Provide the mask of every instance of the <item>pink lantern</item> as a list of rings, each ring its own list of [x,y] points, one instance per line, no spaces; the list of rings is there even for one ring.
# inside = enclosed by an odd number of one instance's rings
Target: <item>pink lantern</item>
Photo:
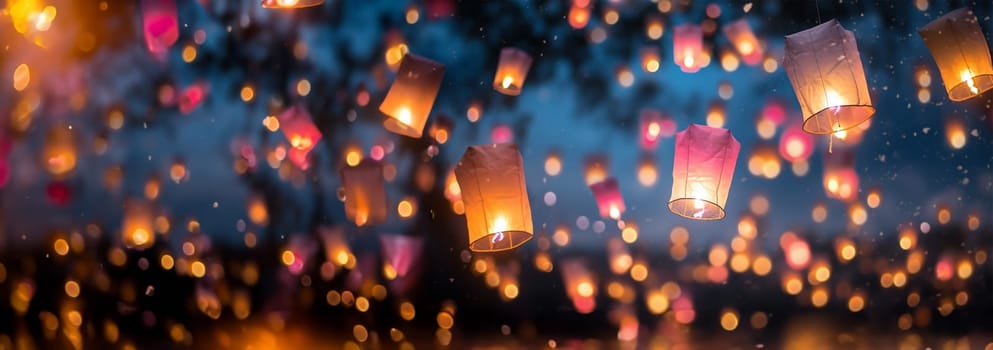
[[[265,8],[287,9],[292,8],[302,8],[316,6],[323,4],[325,0],[262,0],[261,5],[264,9]]]
[[[387,117],[383,124],[385,128],[394,133],[414,138],[420,138],[440,88],[445,69],[444,65],[408,52],[401,61],[397,75],[387,94],[379,108]]]
[[[571,258],[560,263],[564,287],[567,295],[573,303],[576,310],[582,314],[588,314],[595,310],[596,306],[597,285],[595,277],[580,258]]]
[[[802,126],[797,124],[789,127],[784,131],[780,138],[779,148],[779,152],[782,157],[788,161],[794,162],[808,159],[813,152],[814,146],[814,141],[812,136],[802,130]]]
[[[188,114],[198,107],[206,97],[208,92],[206,84],[202,82],[197,82],[183,90],[180,96],[179,109],[182,114]]]
[[[855,155],[853,151],[847,150],[845,151],[831,154],[825,156],[824,162],[823,185],[827,196],[833,198],[848,202],[856,200],[859,186],[859,178],[855,170],[854,165]]]
[[[178,28],[177,9],[175,0],[142,0],[140,6],[142,14],[144,38],[149,51],[161,59],[164,59],[165,55],[170,47],[177,41],[179,34]]]
[[[321,133],[314,124],[308,111],[303,106],[295,105],[286,110],[277,117],[280,127],[291,146],[289,153],[290,160],[296,165],[302,169],[306,169],[309,167],[308,154],[322,137]]]
[[[383,166],[377,161],[367,159],[354,166],[347,166],[339,170],[345,195],[345,209],[346,217],[360,227],[365,225],[381,223],[386,220],[386,211],[387,205],[385,185],[383,175]]]
[[[420,261],[425,240],[421,237],[416,237],[392,234],[381,234],[379,240],[383,259],[383,276],[388,280],[387,285],[392,293],[403,295],[407,293],[419,277],[420,271]]]
[[[597,203],[601,217],[606,218],[619,219],[625,210],[625,205],[617,181],[613,178],[608,178],[603,181],[590,185],[590,188],[593,193]]]
[[[657,146],[660,139],[666,137],[671,137],[675,132],[676,124],[673,120],[668,118],[658,111],[649,109],[643,109],[640,115],[641,133],[640,139],[642,148],[646,150],[654,150]]]
[[[740,144],[727,129],[692,124],[684,131],[677,133],[673,169],[673,181],[672,194],[668,206],[671,212],[686,218],[701,220],[717,220],[725,217],[724,209],[734,174],[736,162],[740,149]]]
[[[755,65],[760,64],[764,56],[764,51],[746,19],[743,18],[726,24],[723,28],[723,33],[732,44],[742,58],[742,61],[749,65]]]
[[[293,235],[290,238],[286,248],[281,257],[282,261],[287,267],[290,273],[294,275],[300,275],[307,267],[307,263],[311,261],[317,251],[318,247],[311,236],[307,235]]]
[[[693,73],[699,71],[705,58],[703,52],[703,32],[700,26],[692,24],[686,24],[674,27],[673,42],[673,55],[675,63],[680,66],[682,71],[688,73]]]

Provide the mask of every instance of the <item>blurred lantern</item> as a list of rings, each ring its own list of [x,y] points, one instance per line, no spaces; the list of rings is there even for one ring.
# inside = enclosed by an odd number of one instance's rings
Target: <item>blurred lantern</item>
[[[6,137],[6,130],[0,127],[0,188],[4,188],[9,178],[10,170],[8,162],[9,155],[11,148],[11,143]]]
[[[383,255],[384,263],[389,265],[395,272],[395,277],[400,278],[405,277],[418,262],[422,253],[424,240],[420,237],[416,237],[392,234],[380,234],[379,240]]]
[[[452,16],[455,9],[455,5],[452,0],[424,0],[425,11],[431,20],[437,20]]]
[[[316,6],[323,4],[325,0],[262,0],[261,5],[264,8],[275,8],[279,9],[298,8],[302,8]]]
[[[501,50],[499,64],[494,78],[493,85],[494,89],[503,94],[513,96],[519,96],[532,63],[532,58],[526,51],[511,47],[506,47]]]
[[[448,118],[443,115],[436,118],[429,129],[429,136],[433,139],[439,144],[445,144],[449,140],[454,123]]]
[[[597,284],[594,276],[585,265],[583,261],[578,258],[571,258],[560,263],[562,274],[563,282],[567,295],[573,303],[576,311],[582,314],[587,314],[592,312],[596,307]]]
[[[570,9],[568,16],[568,20],[571,27],[575,29],[581,29],[585,27],[588,23],[590,18],[590,14],[591,10],[587,7],[573,6]]]
[[[637,178],[640,184],[645,187],[653,187],[657,181],[658,175],[658,170],[655,164],[653,157],[649,155],[643,155],[639,163],[637,170]]]
[[[461,189],[456,179],[455,175],[454,170],[451,170],[445,180],[444,196],[452,203],[454,209],[457,202],[461,206],[462,200]],[[457,211],[457,215],[462,213]]]
[[[856,200],[859,184],[859,179],[854,167],[855,154],[851,150],[839,153],[825,156],[824,164],[823,185],[828,197],[842,200],[848,202]]]
[[[647,46],[642,48],[641,53],[641,61],[642,67],[645,72],[652,73],[657,72],[660,67],[661,63],[659,48],[655,46]]]
[[[173,45],[177,40],[179,35],[177,13],[177,8],[175,0],[142,0],[140,6],[142,14],[143,26],[143,31],[146,45],[149,51],[160,59],[164,59],[169,47]]]
[[[609,178],[589,186],[596,200],[601,217],[605,218],[620,219],[621,215],[625,210],[625,205],[617,181],[613,178]]]
[[[688,73],[698,72],[702,65],[704,60],[703,45],[703,33],[701,27],[693,24],[684,24],[674,28],[673,41],[673,55],[675,63],[680,66],[682,71]]]
[[[43,164],[50,174],[57,178],[61,178],[67,175],[75,168],[77,160],[77,152],[75,144],[75,137],[74,130],[69,126],[61,123],[54,126],[48,131],[43,151]]]
[[[616,275],[622,275],[627,274],[633,263],[633,259],[625,242],[617,237],[613,237],[607,240],[607,248],[608,262],[612,273]]]
[[[436,172],[432,162],[420,162],[416,164],[414,174],[414,184],[417,189],[424,193],[428,193],[434,188],[435,182]]]
[[[154,215],[151,203],[140,201],[129,201],[125,203],[124,216],[122,226],[122,241],[125,246],[133,249],[142,250],[150,247],[155,243],[154,222]]]
[[[72,198],[71,190],[68,185],[60,181],[52,181],[46,188],[46,194],[51,204],[57,207],[61,207],[64,206],[70,202]]]
[[[709,220],[722,219],[725,215],[724,208],[733,178],[737,157],[740,150],[740,144],[728,130],[693,124],[683,131],[677,134],[673,167],[673,182],[672,193],[668,207],[673,213],[690,219]]]
[[[344,234],[341,228],[337,227],[319,227],[318,231],[324,250],[326,259],[334,264],[338,266],[347,267],[353,266],[355,259],[351,252]]]
[[[470,250],[480,252],[499,251],[515,248],[529,240],[533,235],[533,226],[524,173],[522,157],[516,145],[512,144],[470,145],[454,169],[460,187],[465,208]]]
[[[785,42],[785,54],[783,65],[789,77],[799,102],[804,119],[803,130],[813,134],[829,134],[852,128],[871,118],[876,110],[872,105],[860,56],[853,32],[844,29],[835,19],[815,27],[787,36]]]
[[[308,154],[322,137],[321,133],[314,124],[309,113],[304,106],[295,105],[278,114],[279,127],[283,132],[291,146],[289,153],[290,160],[296,165],[302,169],[306,169],[309,167]]]
[[[206,97],[208,90],[206,84],[202,82],[197,82],[188,87],[181,92],[179,104],[179,109],[182,114],[188,114],[198,107]]]
[[[782,165],[776,151],[775,147],[769,144],[759,144],[752,148],[752,152],[748,160],[748,167],[749,171],[752,175],[759,176],[769,179],[773,179],[777,177],[781,171]]]
[[[953,101],[962,101],[978,95],[993,88],[993,67],[988,44],[976,17],[969,8],[960,8],[946,14],[931,22],[918,31],[929,49],[937,64],[949,97]]]
[[[800,270],[807,267],[811,259],[811,253],[809,245],[804,239],[791,232],[784,232],[780,237],[780,246],[784,253],[786,261],[790,268],[796,270]]]
[[[383,113],[388,117],[384,123],[384,127],[392,132],[414,138],[420,138],[440,87],[445,68],[441,64],[413,54],[407,54],[402,60],[396,77],[379,109]]]
[[[606,156],[601,154],[594,155],[586,156],[584,163],[585,163],[585,176],[587,186],[606,180],[608,176],[608,168],[609,164]]]
[[[354,167],[348,166],[341,168],[340,173],[345,195],[345,212],[347,218],[358,226],[363,226],[385,222],[387,204],[382,163],[368,159],[362,161]]]
[[[492,143],[509,143],[513,142],[514,134],[513,130],[510,126],[502,124],[495,125],[491,131],[491,139]]]
[[[306,235],[291,235],[288,241],[286,249],[282,252],[281,257],[282,262],[293,275],[298,275],[305,271],[308,263],[317,251],[317,247],[312,236]]]
[[[676,123],[660,112],[650,109],[645,109],[640,112],[641,135],[640,142],[643,149],[648,150],[653,150],[657,147],[659,139],[672,136],[675,133]]]
[[[723,28],[723,33],[733,45],[746,64],[751,65],[756,65],[762,62],[764,51],[746,19],[743,18],[726,24]]]
[[[787,128],[780,137],[779,150],[780,155],[789,162],[793,162],[807,160],[812,154],[814,146],[814,142],[813,138],[802,130],[802,126],[797,124]]]
[[[398,69],[400,63],[407,54],[409,49],[401,32],[394,29],[389,31],[384,34],[383,41],[385,45],[385,60],[390,70],[395,71]],[[385,85],[385,81],[381,82],[377,80],[377,85],[380,86]]]

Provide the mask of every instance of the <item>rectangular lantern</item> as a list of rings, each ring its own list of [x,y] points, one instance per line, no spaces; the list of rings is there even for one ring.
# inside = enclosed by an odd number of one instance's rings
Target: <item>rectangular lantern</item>
[[[865,75],[854,35],[851,31],[845,30],[835,19],[809,29],[786,36],[785,42],[783,66],[791,82],[800,105],[804,119],[803,130],[813,134],[829,134],[852,128],[871,118],[875,111],[871,101]]]
[[[292,162],[302,169],[308,168],[309,164],[307,157],[308,154],[322,137],[322,135],[318,128],[314,125],[309,112],[302,106],[294,105],[278,115],[279,127],[290,144],[291,148],[289,152],[289,156]]]
[[[993,88],[993,63],[991,59],[989,46],[976,17],[969,8],[961,8],[950,12],[931,22],[919,30],[920,35],[929,49],[936,62],[949,97],[953,101],[962,101],[978,95]]]
[[[625,205],[616,179],[612,178],[608,178],[603,181],[593,184],[589,186],[596,200],[601,217],[606,218],[611,218],[616,220],[620,219],[621,215],[625,210]]]
[[[154,216],[152,205],[144,201],[128,201],[125,205],[121,231],[122,242],[126,247],[134,249],[141,250],[151,247],[155,243]]]
[[[159,57],[164,57],[168,50],[178,39],[179,35],[177,13],[177,8],[175,0],[142,0],[140,4],[143,26],[143,33],[146,45],[149,51]]]
[[[742,61],[749,65],[755,65],[760,64],[764,56],[764,51],[746,19],[743,18],[726,24],[723,28],[723,32],[726,37],[732,44],[740,56],[742,57]]]
[[[511,47],[506,47],[501,50],[497,71],[494,77],[493,86],[495,90],[505,95],[516,96],[520,95],[522,87],[524,83],[532,63],[532,58],[526,51]]]
[[[677,134],[673,167],[673,180],[672,193],[668,207],[673,213],[687,218],[701,220],[721,220],[725,215],[724,209],[733,178],[737,159],[740,149],[740,143],[731,135],[730,130],[693,124]]]
[[[262,0],[261,5],[264,9],[265,8],[287,9],[292,8],[302,8],[316,6],[323,4],[325,0]]]
[[[859,186],[859,178],[854,168],[855,156],[854,151],[848,150],[844,151],[825,155],[824,161],[823,180],[823,185],[827,196],[833,198],[848,202],[856,200]]]
[[[455,168],[456,177],[461,190],[467,224],[470,250],[478,252],[489,252],[513,249],[531,239],[533,235],[533,226],[530,205],[527,192],[522,158],[517,146],[513,144],[471,145],[465,152]]]
[[[387,210],[387,203],[382,164],[369,158],[360,162],[355,166],[347,166],[339,170],[345,195],[345,211],[347,219],[359,226],[381,223],[386,220]]]
[[[675,63],[679,66],[683,72],[690,73],[697,72],[701,67],[704,60],[703,53],[703,32],[700,26],[688,24],[677,26],[673,29],[673,55]]]
[[[439,90],[445,69],[443,65],[422,57],[408,53],[401,61],[396,77],[379,109],[387,118],[384,123],[384,127],[392,132],[414,138],[420,138]]]

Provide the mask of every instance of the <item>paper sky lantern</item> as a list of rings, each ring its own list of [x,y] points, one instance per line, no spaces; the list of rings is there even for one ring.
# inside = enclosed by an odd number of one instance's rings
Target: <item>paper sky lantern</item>
[[[289,142],[291,147],[289,151],[290,160],[300,168],[305,169],[309,167],[309,163],[307,159],[308,154],[322,137],[321,133],[314,124],[308,111],[302,106],[296,105],[289,108],[278,115],[279,127]]]
[[[929,49],[937,64],[949,97],[953,101],[962,101],[978,95],[993,88],[993,66],[987,41],[972,11],[967,8],[961,8],[950,12],[931,22],[918,31]]]
[[[578,258],[571,258],[560,263],[562,274],[563,282],[566,292],[577,312],[584,314],[591,313],[596,307],[597,283],[593,275],[583,261]]]
[[[608,168],[609,166],[608,159],[605,155],[599,154],[587,156],[584,161],[586,183],[588,186],[605,180],[608,176]]]
[[[825,156],[824,164],[823,185],[827,196],[833,198],[848,202],[856,200],[859,186],[859,178],[854,167],[854,152],[850,151],[846,151]]]
[[[791,82],[799,102],[804,119],[803,130],[813,134],[830,134],[854,127],[871,118],[876,110],[872,105],[866,80],[855,38],[852,32],[844,29],[835,19],[814,27],[785,37],[785,42],[783,66]]]
[[[122,242],[126,247],[134,249],[141,250],[151,247],[155,243],[154,220],[154,215],[152,205],[147,202],[141,201],[129,201],[126,205],[124,212],[124,216],[122,226]]]
[[[641,64],[644,71],[649,73],[653,73],[659,70],[661,63],[659,48],[656,46],[647,46],[642,48],[640,56],[641,56]]]
[[[697,72],[701,67],[705,58],[703,52],[703,33],[701,27],[693,24],[684,24],[674,28],[673,41],[673,55],[675,63],[679,66],[683,72],[690,73]]]
[[[461,190],[467,223],[470,251],[485,252],[513,249],[531,239],[533,235],[533,226],[529,201],[526,186],[522,157],[515,144],[470,145],[454,170]]]
[[[572,6],[570,9],[568,16],[568,20],[571,27],[575,29],[581,29],[585,27],[589,21],[591,15],[591,11],[588,7]]]
[[[384,127],[392,132],[414,138],[420,138],[439,90],[445,69],[443,65],[422,57],[409,53],[403,57],[396,77],[379,109],[383,113],[388,117],[384,123]]]
[[[190,113],[198,107],[203,101],[206,98],[208,91],[206,84],[201,82],[197,82],[184,89],[180,95],[179,108],[181,113],[185,115]]]
[[[808,159],[813,152],[814,146],[814,141],[810,134],[803,131],[801,125],[793,125],[784,131],[780,138],[779,147],[779,153],[784,159],[790,162],[794,162]]]
[[[764,51],[746,19],[740,19],[729,23],[723,27],[723,33],[732,44],[747,65],[756,65],[762,62]]]
[[[60,123],[52,127],[47,133],[44,147],[42,152],[43,156],[42,162],[46,170],[52,175],[57,178],[61,178],[67,175],[75,168],[77,161],[77,152],[75,144],[75,132],[67,125]]]
[[[159,57],[164,58],[169,48],[177,41],[179,34],[178,28],[177,9],[175,0],[142,0],[140,6],[142,14],[143,26],[143,32],[146,45],[149,51]]]
[[[280,8],[284,9],[293,8],[302,8],[316,6],[323,4],[325,0],[262,0],[261,5],[264,8]]]
[[[526,51],[511,47],[506,47],[501,50],[499,64],[494,78],[493,85],[494,89],[503,94],[513,96],[519,96],[522,88],[532,63],[532,58]]]
[[[338,227],[319,227],[318,232],[324,251],[326,260],[336,265],[343,267],[353,266],[355,260],[347,243],[347,240],[342,229]]]
[[[673,213],[690,219],[707,220],[722,219],[725,215],[724,208],[733,178],[736,162],[740,149],[740,144],[727,129],[716,128],[693,124],[683,131],[677,134],[673,167],[673,182],[672,193],[668,207]]]
[[[395,272],[395,277],[404,277],[416,264],[419,260],[423,249],[424,239],[420,237],[407,236],[392,234],[383,234],[379,236],[379,240],[383,255],[384,262],[390,266]]]
[[[617,181],[613,178],[608,178],[603,181],[590,185],[590,188],[596,200],[601,217],[606,218],[619,219],[621,215],[625,210],[625,205]]]
[[[345,195],[345,211],[347,219],[353,222],[359,227],[384,222],[387,214],[387,205],[385,185],[383,175],[383,167],[381,163],[368,159],[361,161],[357,166],[348,166],[341,168],[340,173]]]
[[[671,137],[675,132],[676,125],[674,121],[666,116],[662,113],[651,109],[643,109],[640,114],[640,143],[642,148],[646,150],[654,150],[657,146],[660,139],[666,137]]]

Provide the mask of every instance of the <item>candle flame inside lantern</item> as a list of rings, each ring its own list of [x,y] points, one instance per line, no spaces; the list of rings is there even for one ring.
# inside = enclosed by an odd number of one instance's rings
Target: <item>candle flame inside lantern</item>
[[[513,82],[513,77],[509,76],[505,76],[502,81],[501,84],[501,86],[505,89],[509,89]]]
[[[613,203],[610,207],[609,211],[609,215],[612,219],[616,219],[615,220],[620,218],[620,212],[618,207],[614,204]]]
[[[976,86],[973,79],[973,75],[971,70],[967,69],[961,72],[961,79],[966,83],[970,90],[974,94],[978,94],[979,90]]]
[[[649,126],[648,129],[648,133],[652,140],[653,140],[659,136],[661,129],[660,125],[656,122],[652,122]]]
[[[706,192],[702,185],[698,183],[694,183],[692,186],[692,194],[694,198],[693,204],[695,209],[699,210],[693,214],[694,218],[702,218],[705,211],[705,205],[704,201],[700,199],[707,196]]]
[[[401,107],[398,112],[397,115],[397,119],[403,123],[403,124],[408,125],[412,123],[412,118],[411,113],[409,108],[405,107]]]
[[[292,147],[300,150],[305,150],[310,149],[313,145],[313,140],[309,137],[300,134],[296,134],[291,137],[290,143]]]
[[[740,53],[744,56],[750,55],[750,54],[754,52],[754,47],[751,42],[746,41],[742,41],[738,46],[738,49]]]
[[[139,246],[143,246],[149,243],[150,238],[150,234],[146,229],[142,228],[136,228],[132,233],[131,239],[135,245]]]
[[[492,224],[492,231],[498,235],[502,237],[502,233],[508,230],[508,223],[506,218],[502,215],[498,215],[494,220]],[[494,242],[501,240],[496,238],[494,236]]]
[[[693,67],[695,63],[692,50],[688,48],[684,50],[684,58],[683,63],[685,67]]]
[[[583,281],[578,283],[576,287],[577,294],[581,297],[587,298],[593,296],[593,284],[588,281]]]
[[[279,5],[280,6],[293,6],[297,4],[299,0],[277,0],[277,2]]]

